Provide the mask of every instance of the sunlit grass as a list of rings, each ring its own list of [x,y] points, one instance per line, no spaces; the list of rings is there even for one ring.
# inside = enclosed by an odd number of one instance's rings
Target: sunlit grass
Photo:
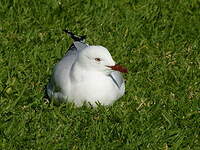
[[[180,1],[142,0],[138,2],[129,0],[121,1],[70,1],[55,0],[45,1],[0,0],[0,7],[0,108],[0,149],[126,149],[160,149],[164,150],[171,149],[200,149],[200,143],[200,50],[200,0],[189,1],[185,0]],[[126,80],[126,94],[112,106],[106,107],[100,105],[96,108],[83,106],[79,108],[69,103],[56,106],[44,100],[45,89],[55,64],[64,55],[72,40],[61,31],[66,28],[80,35],[86,34],[88,43],[107,47],[116,61],[129,69],[129,73],[124,76]]]

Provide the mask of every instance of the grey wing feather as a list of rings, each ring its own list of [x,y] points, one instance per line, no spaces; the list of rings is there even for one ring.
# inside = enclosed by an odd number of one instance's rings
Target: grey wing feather
[[[110,75],[114,82],[118,87],[118,88],[122,88],[121,87],[124,82],[124,80],[120,72],[116,71],[115,71],[110,74]]]
[[[74,55],[76,55],[77,51],[76,46],[75,48],[74,44],[72,44],[65,54],[65,56]]]
[[[85,48],[89,46],[88,44],[76,41],[70,46],[70,47],[67,52],[66,55],[76,55],[77,51],[80,51]]]
[[[66,29],[64,30],[63,31],[69,35],[67,36],[70,36],[74,41],[73,43],[68,50],[66,54],[66,55],[70,56],[68,55],[76,55],[77,51],[79,51],[89,46],[89,45],[85,43],[85,39],[86,37],[85,35],[81,36],[78,36],[76,35],[72,32]]]
[[[79,51],[89,46],[88,44],[82,42],[76,41],[75,40],[74,44],[77,50]]]

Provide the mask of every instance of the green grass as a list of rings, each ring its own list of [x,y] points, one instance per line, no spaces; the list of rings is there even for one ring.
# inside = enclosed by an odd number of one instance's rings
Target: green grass
[[[171,0],[167,1],[161,0],[129,0],[119,1],[113,0],[95,1],[71,0],[39,0],[35,1],[15,0],[0,0],[0,7],[0,131],[0,149],[71,149],[75,150],[82,149],[88,150],[93,149],[128,149],[183,150],[200,150],[200,144],[200,0]],[[66,28],[80,35],[86,33],[88,43],[107,47],[116,61],[124,65],[129,69],[129,73],[124,76],[126,80],[126,94],[112,106],[106,107],[100,105],[96,108],[83,106],[79,108],[69,103],[56,106],[45,102],[43,98],[45,94],[44,89],[51,75],[53,67],[64,54],[73,41],[61,31]]]

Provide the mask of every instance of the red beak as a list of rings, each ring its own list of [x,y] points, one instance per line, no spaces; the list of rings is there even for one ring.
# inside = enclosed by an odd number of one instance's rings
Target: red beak
[[[112,69],[113,70],[114,70],[124,73],[128,73],[128,69],[118,64],[117,64],[113,66],[106,66]]]

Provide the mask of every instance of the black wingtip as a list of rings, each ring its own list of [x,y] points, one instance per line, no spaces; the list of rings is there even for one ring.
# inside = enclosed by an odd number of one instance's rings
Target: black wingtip
[[[66,29],[62,30],[67,34],[75,41],[85,41],[86,37],[86,35],[80,36],[75,35],[75,34],[70,31]]]

